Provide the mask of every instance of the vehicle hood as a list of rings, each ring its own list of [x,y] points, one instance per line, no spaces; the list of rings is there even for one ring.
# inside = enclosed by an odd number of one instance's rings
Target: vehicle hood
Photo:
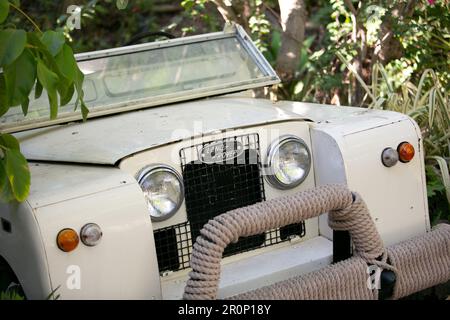
[[[157,107],[92,119],[84,123],[77,122],[20,132],[13,134],[20,140],[22,152],[28,160],[114,165],[123,158],[135,153],[169,143],[221,130],[267,124],[275,122],[290,120],[321,122],[351,114],[361,113],[362,109],[358,108],[328,106],[315,104],[283,101],[279,102],[273,102],[264,99],[225,97],[213,98]]]

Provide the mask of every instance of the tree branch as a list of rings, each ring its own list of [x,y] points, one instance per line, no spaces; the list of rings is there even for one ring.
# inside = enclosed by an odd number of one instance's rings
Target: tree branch
[[[357,11],[353,5],[352,1],[350,0],[344,0],[345,5],[346,5],[353,15],[357,16],[358,11]]]
[[[237,22],[238,20],[236,15],[232,7],[228,6],[221,0],[212,0],[212,1],[216,6],[224,19],[227,21],[233,21]]]
[[[12,3],[10,2],[9,1],[9,5],[24,16],[29,20],[36,30],[40,33],[42,33],[41,29],[38,26],[34,21],[34,20],[30,18],[27,14],[18,7]]]

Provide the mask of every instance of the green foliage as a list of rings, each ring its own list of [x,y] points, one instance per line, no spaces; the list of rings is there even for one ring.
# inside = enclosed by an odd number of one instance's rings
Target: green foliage
[[[433,225],[437,224],[441,220],[450,220],[450,202],[446,200],[448,197],[450,186],[445,187],[442,174],[434,165],[429,164],[426,168],[427,191],[431,224]]]
[[[401,40],[404,50],[404,57],[401,59],[402,65],[397,61],[390,66],[394,72],[401,72],[405,68],[410,72],[412,77],[417,81],[422,71],[430,68],[434,70],[441,83],[447,91],[450,90],[450,4],[449,1],[438,0],[432,5],[426,3],[416,6],[415,12],[411,19],[407,21],[399,21],[395,26],[395,34]]]
[[[0,0],[0,23],[3,23],[4,21],[7,17],[9,13],[9,2],[6,0]]]
[[[6,134],[2,134],[0,137],[0,148],[2,156],[0,160],[0,200],[5,201],[10,201],[14,199],[21,201],[25,200],[29,192],[30,174],[26,159],[23,156],[20,151],[19,143],[13,136]]]
[[[33,55],[30,50],[27,48],[22,51],[19,57],[10,64],[4,67],[4,75],[6,87],[6,100],[9,106],[25,105],[28,110],[28,97],[36,81],[36,68]]]
[[[276,6],[276,2],[272,1],[250,0],[245,2],[245,11],[242,7],[244,1],[240,1],[230,2],[230,5],[220,3],[220,2],[208,0],[183,0],[181,4],[188,14],[192,17],[200,17],[209,24],[210,29],[216,30],[220,28],[214,15],[207,14],[207,5],[213,3],[220,6],[228,6],[234,13],[238,19],[237,21],[232,21],[244,26],[250,34],[257,48],[270,60],[272,60],[269,51],[268,53],[271,39],[271,25],[266,16],[265,13],[264,7],[272,7]],[[196,30],[192,28],[188,30],[192,32]]]
[[[24,49],[26,44],[26,32],[23,30],[8,29],[0,30],[0,42],[2,45],[0,48],[0,67],[4,67],[10,65],[14,60],[18,58]]]
[[[210,31],[219,31],[222,27],[221,23],[217,18],[217,16],[209,14],[208,10],[208,6],[211,1],[209,0],[182,0],[181,5],[185,11],[183,15],[186,19],[198,21],[205,25]],[[183,27],[182,31],[185,34],[198,32],[197,27],[190,24],[189,26]]]
[[[44,32],[41,37],[42,42],[51,54],[52,56],[56,56],[61,50],[63,46],[65,43],[65,39],[64,34],[60,32],[56,32],[52,30],[51,30]]]
[[[4,292],[0,292],[0,300],[20,300],[20,301],[24,300],[24,297],[19,294],[14,290],[9,290],[11,291]]]
[[[50,30],[43,33],[32,19],[18,7],[16,3],[0,0],[1,13],[0,20],[0,42],[0,67],[3,71],[0,75],[0,116],[6,113],[11,108],[20,106],[25,117],[28,111],[30,93],[35,87],[35,96],[39,97],[45,88],[49,99],[51,119],[57,118],[58,108],[70,102],[76,90],[77,93],[76,105],[81,105],[81,112],[85,121],[88,111],[83,99],[82,85],[84,77],[77,65],[71,48],[66,42],[63,33]],[[30,182],[30,175],[26,159],[21,153],[18,141],[11,135],[0,133],[0,200],[5,201],[23,201],[28,197]],[[3,24],[13,8],[26,18],[34,27],[35,31],[28,31]]]
[[[265,55],[267,55],[270,41],[271,25],[263,11],[263,2],[259,0],[255,0],[253,1],[249,1],[251,12],[250,17],[248,22],[251,35],[252,39],[254,39],[255,46]]]
[[[183,21],[182,15],[172,15],[183,12],[178,2],[166,1],[137,0],[129,1],[126,7],[115,0],[90,0],[74,2],[80,9],[81,29],[76,29],[71,25],[66,24],[71,15],[67,13],[67,2],[60,3],[49,0],[41,0],[45,5],[36,6],[28,5],[39,15],[39,21],[49,24],[49,27],[62,31],[71,45],[74,52],[83,52],[123,46],[136,35],[143,32],[165,31],[171,33],[175,30],[187,28],[196,29],[192,22],[192,18],[188,21]],[[209,25],[210,30],[214,30],[213,23],[209,21],[208,15],[199,15],[198,19],[203,23]],[[169,7],[168,12],[164,10]],[[144,39],[148,41],[153,39]]]
[[[365,82],[370,83],[370,74],[375,63],[374,52],[381,39],[381,25],[391,18],[396,6],[412,1],[351,1],[358,12],[357,16],[353,15],[343,0],[317,1],[306,1],[308,16],[306,39],[314,37],[312,44],[305,42],[303,51],[307,52],[307,60],[305,65],[299,66],[295,83],[289,87],[284,87],[280,98],[325,103],[354,105],[352,98],[356,91],[354,73],[350,72],[337,57],[336,53],[340,52],[350,64],[364,51],[364,57],[361,61],[360,75]],[[436,0],[432,6],[425,0],[418,0],[411,17],[394,19],[391,26],[395,37],[400,43],[402,47],[394,50],[403,56],[390,61],[385,67],[385,71],[388,75],[394,88],[397,88],[408,79],[417,83],[426,69],[433,69],[444,90],[449,92],[450,52],[450,2],[446,0]],[[427,80],[424,88],[429,89],[433,84]],[[272,31],[272,41],[275,35]],[[301,88],[301,94],[297,94]],[[363,106],[369,105],[363,102]]]

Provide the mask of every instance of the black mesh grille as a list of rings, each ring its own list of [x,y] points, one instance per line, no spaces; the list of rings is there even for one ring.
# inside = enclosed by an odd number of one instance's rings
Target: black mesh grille
[[[185,188],[185,194],[187,214],[191,227],[192,239],[196,239],[202,226],[210,219],[222,213],[238,208],[256,203],[264,200],[264,196],[258,163],[248,164],[251,157],[256,156],[256,150],[245,150],[243,154],[245,160],[245,164],[205,164],[192,162],[185,164],[183,172]],[[265,234],[240,239],[237,243],[229,245],[224,252],[224,256],[259,247],[265,242]]]
[[[208,220],[224,212],[263,201],[265,197],[259,146],[259,136],[255,134],[249,134],[201,144],[179,150],[180,154],[185,192],[185,202],[188,222],[155,231],[155,239],[160,271],[174,271],[189,268],[189,259],[192,249],[192,239],[196,239],[200,230]],[[227,256],[282,242],[295,235],[304,236],[305,232],[304,223],[299,223],[258,235],[239,239],[237,243],[229,245],[223,255]],[[206,157],[204,149],[211,145],[215,148],[208,150]],[[217,154],[217,150],[227,152],[227,155]],[[209,158],[214,157],[214,161],[205,161]],[[236,149],[236,153],[229,149]]]

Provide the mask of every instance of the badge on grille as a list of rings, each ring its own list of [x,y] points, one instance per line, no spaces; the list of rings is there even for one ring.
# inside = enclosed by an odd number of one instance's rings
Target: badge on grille
[[[237,141],[219,141],[215,142],[209,143],[203,146],[200,152],[200,158],[202,162],[207,164],[220,163],[225,163],[238,157],[244,152],[244,148],[241,142]]]

